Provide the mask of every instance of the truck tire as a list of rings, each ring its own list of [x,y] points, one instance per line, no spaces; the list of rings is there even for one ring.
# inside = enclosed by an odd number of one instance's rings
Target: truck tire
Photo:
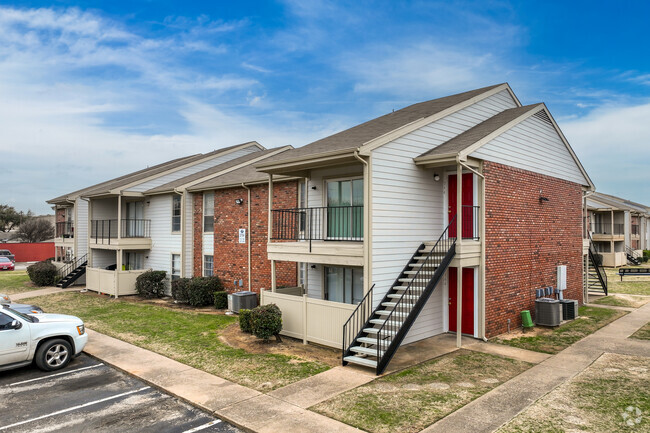
[[[35,362],[38,368],[44,371],[54,371],[66,367],[71,360],[73,355],[72,348],[69,342],[63,339],[53,339],[45,342],[37,349],[35,356]]]

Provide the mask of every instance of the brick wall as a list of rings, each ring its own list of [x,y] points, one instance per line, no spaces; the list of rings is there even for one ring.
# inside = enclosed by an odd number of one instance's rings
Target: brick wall
[[[192,196],[194,197],[193,206],[193,276],[202,276],[203,255],[203,247],[202,243],[203,239],[203,193],[196,193]]]
[[[567,289],[564,293],[565,299],[576,299],[582,304],[582,245],[581,212],[582,194],[580,185],[559,179],[491,162],[484,163],[486,207],[486,333],[489,338],[507,331],[507,320],[511,318],[511,328],[521,326],[520,312],[528,308],[534,316],[535,289],[547,286],[556,287],[557,265],[567,265]],[[540,204],[540,194],[549,199]]]
[[[56,219],[55,220],[57,223],[66,221],[65,216],[65,208],[59,208],[58,210],[57,208],[55,215],[56,215]]]
[[[215,190],[214,273],[222,279],[227,291],[240,290],[233,284],[235,280],[244,280],[244,289],[259,292],[259,288],[271,288],[271,266],[266,253],[268,221],[268,184],[251,186],[251,229],[248,228],[248,191],[243,187]],[[285,208],[293,208],[297,206],[297,182],[281,182],[274,185],[274,196],[273,205],[274,209]],[[276,262],[277,286],[295,286],[297,282],[297,265],[293,262]],[[247,229],[246,235],[251,237],[251,282],[248,281],[248,243],[239,243],[238,229]],[[201,275],[197,272],[196,251],[202,251],[197,246],[197,239],[195,235],[195,275]],[[238,199],[244,199],[240,206],[234,202]],[[195,226],[197,222],[195,201]]]

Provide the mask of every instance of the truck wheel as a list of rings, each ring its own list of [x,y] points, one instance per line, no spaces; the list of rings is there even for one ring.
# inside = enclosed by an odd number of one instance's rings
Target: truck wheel
[[[44,342],[37,350],[35,356],[35,362],[38,368],[44,371],[52,371],[61,369],[67,366],[72,357],[72,347],[68,341],[61,339],[54,339]]]

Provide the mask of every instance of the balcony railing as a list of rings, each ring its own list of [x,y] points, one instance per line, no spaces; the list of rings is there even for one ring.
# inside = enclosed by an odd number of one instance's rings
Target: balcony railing
[[[118,219],[110,220],[91,220],[91,239],[95,239],[95,243],[111,243],[111,239],[117,239],[118,231]],[[150,225],[151,221],[147,219],[122,219],[120,237],[125,238],[150,238]]]
[[[74,238],[74,223],[70,221],[65,222],[56,222],[56,238]]]
[[[462,229],[462,239],[469,239],[478,240],[480,239],[479,226],[479,216],[480,206],[474,206],[462,205],[462,219],[461,223]],[[453,232],[457,232],[455,226]]]
[[[634,235],[639,235],[639,226],[634,224],[632,225],[631,226],[631,234]]]
[[[272,210],[272,240],[302,240],[363,241],[363,206],[339,206],[337,207],[316,207]]]
[[[593,233],[597,234],[610,235],[612,234],[617,235],[624,235],[624,224],[613,224],[613,234],[612,231],[612,223],[593,223]]]

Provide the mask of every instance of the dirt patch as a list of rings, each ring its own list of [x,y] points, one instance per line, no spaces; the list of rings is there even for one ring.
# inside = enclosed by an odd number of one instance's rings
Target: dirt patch
[[[310,361],[316,361],[324,363],[332,367],[341,365],[341,351],[335,349],[312,344],[311,343],[306,345],[300,340],[284,336],[281,337],[281,343],[273,339],[266,342],[250,334],[241,331],[237,323],[229,326],[219,332],[219,340],[231,347],[245,350],[249,353],[256,354],[274,354],[285,355],[298,358],[291,359],[290,363],[300,363]]]
[[[650,431],[650,389],[647,385],[649,380],[650,358],[629,356],[605,353],[587,369],[568,382],[562,385],[539,400],[499,430],[500,433],[575,431],[586,431],[594,433],[604,433],[624,431]]]
[[[637,308],[641,307],[650,301],[650,297],[642,296],[638,296],[627,294],[613,294],[597,300],[593,303],[607,305],[626,307]]]

